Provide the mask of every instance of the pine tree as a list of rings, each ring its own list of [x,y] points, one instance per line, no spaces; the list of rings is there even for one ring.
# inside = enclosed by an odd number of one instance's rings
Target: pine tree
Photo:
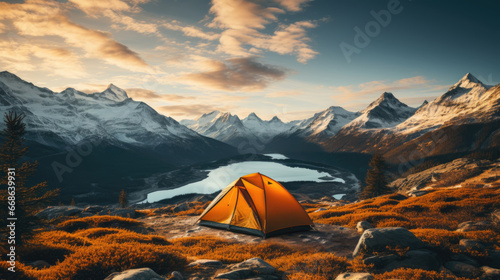
[[[75,200],[73,197],[70,204],[71,206],[75,206],[76,204]]]
[[[58,190],[48,190],[46,182],[39,183],[33,186],[28,186],[28,180],[36,171],[38,162],[21,162],[22,158],[27,154],[27,147],[23,146],[25,132],[24,115],[19,115],[16,113],[10,112],[5,114],[4,119],[6,127],[1,133],[4,141],[0,147],[0,185],[7,186],[9,179],[8,175],[13,175],[15,186],[15,209],[11,212],[7,211],[7,207],[2,207],[2,220],[5,220],[7,216],[17,218],[16,223],[16,246],[23,246],[32,234],[33,229],[39,225],[35,213],[48,202],[53,200],[58,194]],[[2,188],[0,195],[1,201],[7,201],[9,196],[6,188]],[[15,172],[8,174],[9,169]]]
[[[128,202],[127,195],[124,189],[122,189],[120,194],[119,197],[119,203],[121,208],[125,208],[127,206]]]
[[[368,165],[372,168],[368,170],[366,178],[366,185],[360,194],[360,198],[365,199],[371,198],[390,193],[392,192],[388,185],[387,180],[385,174],[387,167],[385,163],[384,158],[379,154],[375,154]]]

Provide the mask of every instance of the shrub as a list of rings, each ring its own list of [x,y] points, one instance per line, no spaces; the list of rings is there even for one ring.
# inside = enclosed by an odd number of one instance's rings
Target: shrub
[[[75,219],[70,220],[62,222],[57,226],[61,229],[65,231],[72,232],[82,229],[86,229],[94,227],[101,227],[122,228],[126,228],[128,229],[133,228],[137,228],[142,223],[134,219],[128,218],[124,218],[116,216],[106,216],[94,216]]]

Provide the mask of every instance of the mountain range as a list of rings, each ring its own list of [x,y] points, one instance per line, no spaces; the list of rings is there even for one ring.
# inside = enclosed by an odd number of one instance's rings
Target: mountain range
[[[500,146],[500,85],[493,86],[485,85],[470,73],[466,75],[439,97],[416,108],[410,107],[400,101],[391,93],[386,92],[359,112],[352,112],[333,105],[307,119],[285,123],[276,116],[269,120],[263,120],[253,113],[242,119],[228,112],[216,111],[204,114],[195,120],[183,120],[179,122],[170,117],[162,115],[145,103],[130,99],[126,92],[112,84],[104,91],[89,94],[70,88],[57,92],[33,85],[10,73],[5,71],[0,73],[0,112],[14,111],[24,114],[27,128],[26,142],[29,147],[29,157],[38,160],[45,178],[59,186],[72,186],[68,189],[78,193],[93,191],[97,188],[117,190],[125,186],[132,188],[137,185],[135,180],[197,162],[206,162],[246,153],[280,153],[302,159],[321,161],[331,163],[332,156],[341,154],[348,153],[340,161],[349,161],[352,155],[382,153],[392,163],[403,163],[441,155],[471,152]],[[90,153],[83,153],[78,149],[90,142],[92,147]]]

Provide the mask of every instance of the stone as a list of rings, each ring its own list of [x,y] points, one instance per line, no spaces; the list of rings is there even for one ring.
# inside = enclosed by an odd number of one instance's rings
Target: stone
[[[250,269],[239,269],[235,270],[219,274],[213,278],[217,279],[246,279],[255,275],[255,273]]]
[[[111,274],[103,280],[165,280],[165,279],[149,268],[140,268],[138,269],[134,269],[126,270],[122,272],[116,272]]]
[[[424,195],[428,193],[428,191],[420,190],[412,190],[407,193],[409,195],[407,196],[414,197],[419,197]]]
[[[379,252],[387,250],[387,247],[407,248],[411,250],[419,249],[424,246],[423,242],[412,233],[406,229],[401,227],[390,227],[388,228],[374,228],[365,230],[360,238],[356,247],[353,253],[354,257],[362,253],[370,254],[374,252]]]
[[[472,231],[485,230],[492,229],[495,227],[494,223],[488,220],[483,220],[485,221],[478,221],[476,222],[470,221],[459,224],[456,231],[459,232],[465,232]]]
[[[245,261],[231,266],[231,269],[249,269],[260,274],[271,274],[276,273],[276,269],[272,266],[263,260],[259,258],[255,257],[257,258],[252,258]]]
[[[348,272],[338,275],[336,278],[336,280],[372,280],[375,278],[369,273],[354,273]]]
[[[373,267],[377,269],[385,266],[389,263],[400,259],[401,258],[399,255],[391,254],[390,255],[380,256],[373,256],[363,259],[363,263],[366,265],[373,265]]]
[[[485,250],[486,249],[485,245],[481,242],[477,240],[469,239],[461,239],[459,242],[459,246],[464,250],[472,250],[481,252]]]
[[[37,217],[42,219],[49,220],[65,216],[79,216],[83,210],[84,209],[79,207],[73,206],[49,206],[36,214]]]
[[[500,279],[500,269],[497,269],[486,266],[483,266],[480,268],[483,274],[481,278],[481,279],[488,280]]]
[[[373,228],[371,224],[367,221],[360,221],[359,223],[358,221],[356,228],[358,232],[359,233],[363,233],[366,229],[370,229]]]
[[[176,213],[184,211],[191,209],[190,208],[187,203],[182,203],[178,205],[171,210]]]
[[[97,205],[93,205],[86,207],[84,210],[84,212],[87,212],[96,214],[104,210],[105,208],[105,207]]]
[[[500,209],[499,209],[495,210],[495,211],[491,213],[491,217],[492,221],[498,224],[500,224]]]
[[[385,271],[391,271],[395,269],[402,268],[421,269],[431,271],[435,271],[440,268],[440,264],[437,258],[437,254],[435,252],[428,250],[423,249],[419,250],[411,250],[406,253],[400,260],[396,260],[387,264],[383,269]]]
[[[451,260],[453,261],[457,261],[465,263],[476,267],[479,266],[479,262],[474,259],[468,256],[461,254],[455,254],[451,256]]]
[[[169,280],[184,280],[184,278],[181,273],[177,271],[173,271],[168,279]]]
[[[50,267],[50,264],[47,262],[43,260],[39,260],[35,261],[29,264],[31,266],[38,269],[42,269]]]
[[[313,212],[315,213],[327,210],[327,209],[322,207],[320,208],[319,208]]]
[[[474,266],[462,262],[454,261],[449,261],[444,264],[444,266],[448,269],[454,274],[459,277],[467,277],[471,278],[477,276],[479,273],[479,269]]]
[[[495,268],[500,269],[500,250],[488,250],[488,255],[485,260],[485,265],[491,267]]]
[[[221,261],[217,260],[202,259],[198,259],[200,260],[197,260],[188,264],[188,267],[201,266],[216,267],[220,267],[223,265]]]

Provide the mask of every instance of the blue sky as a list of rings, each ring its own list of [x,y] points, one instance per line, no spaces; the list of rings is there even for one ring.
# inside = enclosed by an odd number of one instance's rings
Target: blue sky
[[[69,86],[87,92],[103,91],[110,82],[127,90],[132,98],[146,102],[162,113],[178,119],[194,118],[214,110],[229,111],[243,117],[253,111],[266,120],[276,115],[286,121],[305,118],[332,105],[341,106],[353,111],[361,110],[385,91],[389,91],[409,106],[416,106],[443,93],[469,71],[488,85],[500,83],[499,57],[498,53],[500,22],[497,15],[500,5],[497,1],[399,1],[259,0],[150,0],[83,0],[55,1],[0,1],[0,69],[10,71],[31,82],[59,92]]]

